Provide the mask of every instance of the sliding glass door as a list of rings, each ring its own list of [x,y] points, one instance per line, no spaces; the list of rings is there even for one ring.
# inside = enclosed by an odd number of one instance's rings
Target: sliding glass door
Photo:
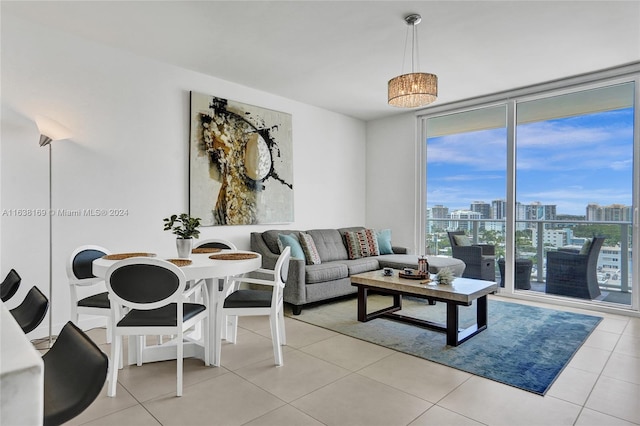
[[[638,104],[638,68],[622,67],[619,71],[578,77],[441,107],[430,107],[420,116],[421,146],[423,161],[420,201],[425,253],[433,255],[452,256],[447,231],[464,230],[475,243],[487,243],[495,246],[496,281],[505,283],[503,293],[519,297],[542,297],[564,303],[578,303],[610,308],[639,309],[638,284],[638,250],[632,250],[640,241],[638,222],[640,141]]]
[[[466,231],[475,242],[495,245],[498,256],[504,255],[504,245],[506,165],[506,106],[502,104],[432,117],[427,120],[426,157],[427,200],[426,209],[426,230],[425,245],[429,254],[451,256],[452,254],[447,231]]]
[[[633,280],[631,233],[632,227],[634,128],[634,82],[628,82],[519,101],[516,105],[516,228],[524,238],[517,239],[516,248],[520,255],[533,260],[533,290],[552,295],[630,306]],[[589,246],[603,239],[599,247]]]

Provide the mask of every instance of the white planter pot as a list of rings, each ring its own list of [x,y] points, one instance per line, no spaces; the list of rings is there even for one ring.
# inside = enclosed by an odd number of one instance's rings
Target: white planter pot
[[[191,238],[183,239],[185,238],[176,238],[176,245],[179,258],[189,259],[190,258],[193,246],[193,239]]]

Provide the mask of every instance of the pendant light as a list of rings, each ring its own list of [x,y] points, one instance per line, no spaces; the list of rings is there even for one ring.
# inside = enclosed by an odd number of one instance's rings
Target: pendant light
[[[418,59],[417,30],[417,26],[421,21],[421,16],[418,14],[410,14],[403,19],[412,28],[411,63],[411,73],[400,75],[389,80],[388,85],[388,103],[393,106],[405,108],[413,108],[427,105],[433,102],[437,99],[437,76],[434,74],[416,72],[416,68],[419,68]]]

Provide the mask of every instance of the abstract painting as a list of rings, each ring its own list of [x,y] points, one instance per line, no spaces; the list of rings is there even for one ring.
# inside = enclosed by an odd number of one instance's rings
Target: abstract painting
[[[292,120],[289,114],[191,91],[190,167],[190,192],[189,196],[190,214],[201,218],[203,226],[222,225],[241,225],[287,223],[293,222]]]

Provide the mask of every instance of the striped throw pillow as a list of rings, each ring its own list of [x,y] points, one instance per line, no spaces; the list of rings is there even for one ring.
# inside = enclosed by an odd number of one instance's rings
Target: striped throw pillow
[[[349,258],[350,259],[355,259],[372,256],[378,256],[380,253],[375,230],[371,229],[367,229],[359,231],[352,231],[346,232],[344,236]]]
[[[302,247],[303,251],[305,255],[306,265],[316,265],[321,264],[321,259],[319,253],[312,237],[308,234],[300,232],[298,236],[298,239]]]

